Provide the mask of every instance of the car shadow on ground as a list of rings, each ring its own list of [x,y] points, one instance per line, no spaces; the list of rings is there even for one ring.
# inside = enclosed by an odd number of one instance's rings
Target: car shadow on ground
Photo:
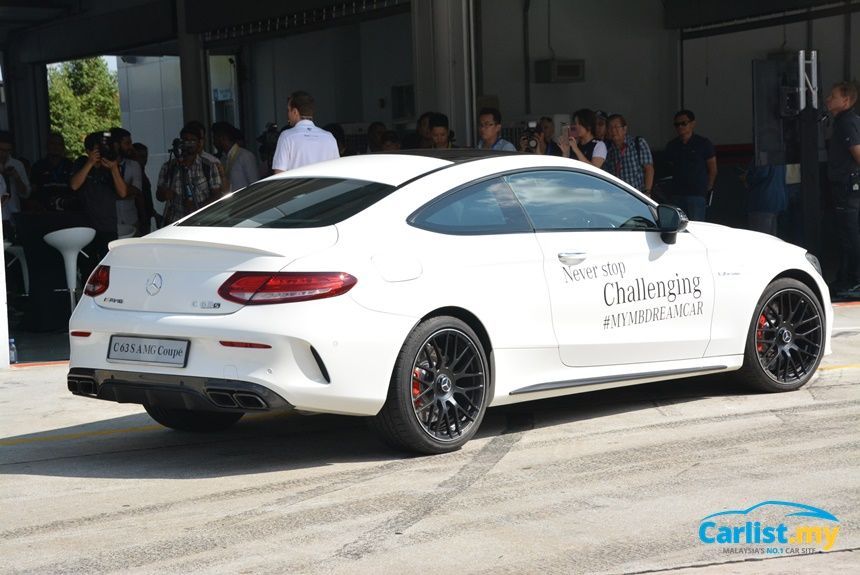
[[[647,409],[700,401],[713,397],[731,396],[738,397],[760,394],[723,373],[707,376],[663,381],[582,393],[503,406],[489,411],[488,415],[494,412],[521,415],[529,414],[533,416],[535,428],[545,427],[617,415]]]
[[[329,415],[304,416],[293,413],[254,414],[246,417],[229,430],[208,434],[183,433],[163,428],[141,413],[31,434],[3,438],[0,442],[0,475],[33,475],[92,478],[147,478],[186,479],[224,477],[322,467],[338,463],[386,463],[420,456],[392,449],[381,442],[364,418]],[[698,401],[715,396],[750,394],[747,389],[730,382],[723,376],[670,381],[586,393],[489,409],[477,439],[490,438],[506,433],[564,424],[650,409],[656,406]],[[469,458],[467,454],[445,456]]]

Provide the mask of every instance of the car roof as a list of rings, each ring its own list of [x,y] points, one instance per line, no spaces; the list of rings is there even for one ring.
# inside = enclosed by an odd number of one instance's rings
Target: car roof
[[[340,178],[382,183],[396,187],[430,172],[453,165],[453,162],[441,158],[411,155],[379,154],[365,154],[367,155],[350,156],[329,161],[321,162],[280,173],[270,177],[269,180],[288,178]]]
[[[492,171],[527,168],[575,167],[580,170],[595,173],[613,179],[610,175],[586,163],[555,156],[463,148],[459,149],[431,149],[411,150],[389,153],[376,153],[345,157],[298,168],[271,176],[268,180],[299,178],[340,178],[380,183],[397,187],[442,169],[465,164],[473,166],[480,172],[482,167]]]
[[[388,153],[399,155],[407,155],[443,159],[456,164],[493,157],[520,154],[519,152],[515,152],[470,148],[450,148],[448,149],[422,149],[402,150]]]

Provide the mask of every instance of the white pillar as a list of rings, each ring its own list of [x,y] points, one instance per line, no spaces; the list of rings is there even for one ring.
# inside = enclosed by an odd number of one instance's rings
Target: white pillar
[[[441,112],[448,116],[451,129],[455,131],[457,147],[474,146],[475,123],[473,22],[474,18],[473,0],[412,0],[413,58],[416,112],[417,116],[428,110]]]

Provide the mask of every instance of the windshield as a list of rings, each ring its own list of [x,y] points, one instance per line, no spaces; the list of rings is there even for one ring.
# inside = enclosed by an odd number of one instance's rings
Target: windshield
[[[266,228],[310,228],[334,225],[358,213],[391,193],[395,188],[389,185],[356,180],[332,178],[313,178],[293,179],[289,178],[257,182],[226,197],[222,200],[193,214],[178,226]]]

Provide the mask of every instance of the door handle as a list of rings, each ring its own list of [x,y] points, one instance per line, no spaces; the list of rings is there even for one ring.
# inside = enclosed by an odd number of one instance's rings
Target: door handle
[[[558,254],[558,258],[561,263],[568,265],[575,265],[580,263],[584,261],[587,257],[587,252],[563,252]]]

